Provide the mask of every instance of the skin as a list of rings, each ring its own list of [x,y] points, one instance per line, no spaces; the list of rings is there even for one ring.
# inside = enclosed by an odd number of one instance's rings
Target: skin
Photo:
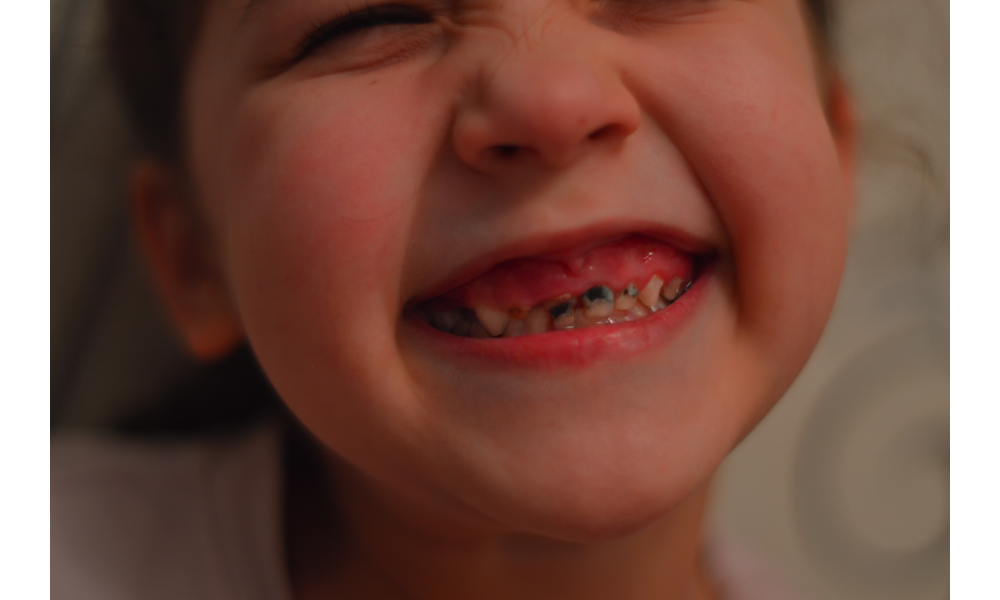
[[[713,593],[698,564],[699,532],[709,479],[719,463],[779,399],[808,358],[829,316],[843,266],[851,207],[852,129],[847,97],[834,78],[820,77],[799,5],[792,0],[732,0],[622,4],[527,0],[409,4],[433,16],[431,24],[383,25],[336,39],[296,62],[294,49],[310,26],[362,7],[339,0],[266,0],[245,11],[245,0],[209,1],[189,70],[185,99],[188,146],[183,173],[151,161],[140,167],[132,183],[138,224],[163,296],[194,354],[216,359],[247,338],[283,400],[329,451],[333,493],[314,488],[289,523],[290,572],[298,597],[521,598],[708,598]],[[610,358],[584,368],[519,368],[434,352],[403,314],[407,302],[434,288],[471,260],[514,245],[586,230],[665,227],[716,253],[715,269],[696,308],[663,343],[638,355]],[[330,511],[342,516],[349,532],[333,539]]]

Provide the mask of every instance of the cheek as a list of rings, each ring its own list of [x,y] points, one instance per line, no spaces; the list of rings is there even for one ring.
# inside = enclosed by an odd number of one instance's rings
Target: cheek
[[[342,360],[341,349],[363,347],[370,364],[383,364],[388,357],[377,355],[387,344],[356,344],[361,337],[391,340],[400,308],[398,290],[407,237],[421,180],[421,161],[433,144],[417,127],[426,116],[419,101],[407,101],[405,90],[390,89],[376,79],[352,80],[349,85],[330,77],[254,90],[239,106],[232,131],[239,133],[228,143],[230,161],[223,205],[225,253],[232,284],[248,334],[262,352],[278,353],[271,365],[289,364],[290,369],[306,355],[334,354],[341,364],[359,364],[359,357]],[[282,374],[272,373],[278,386]]]
[[[245,331],[272,383],[299,418],[335,438],[338,452],[353,459],[372,455],[367,440],[396,438],[369,428],[392,427],[382,415],[394,415],[393,423],[413,421],[415,408],[406,404],[406,382],[394,341],[401,307],[401,275],[424,171],[438,141],[428,138],[428,112],[415,93],[365,81],[351,87],[323,78],[273,90],[261,88],[248,95],[236,110],[233,140],[228,140],[219,156],[228,156],[220,203],[224,259]]]
[[[649,97],[666,99],[657,106],[655,118],[674,140],[702,182],[730,237],[739,325],[761,360],[786,365],[792,374],[805,359],[825,325],[838,286],[846,250],[849,204],[835,147],[818,102],[813,81],[794,57],[794,48],[743,40],[736,34],[709,48],[703,46],[673,55],[674,60],[660,66],[661,76],[650,79]]]
[[[385,253],[401,236],[400,228],[408,220],[423,170],[420,159],[435,142],[428,138],[423,105],[409,90],[391,87],[375,78],[355,77],[344,83],[330,77],[257,90],[242,103],[240,120],[232,129],[242,133],[232,144],[237,163],[232,170],[239,189],[228,197],[237,204],[230,213],[241,221],[238,225],[251,240],[278,236],[276,252],[303,251],[297,259],[313,258],[310,262],[332,262],[345,269],[356,263],[365,264],[351,275],[359,276],[377,260],[389,260]]]

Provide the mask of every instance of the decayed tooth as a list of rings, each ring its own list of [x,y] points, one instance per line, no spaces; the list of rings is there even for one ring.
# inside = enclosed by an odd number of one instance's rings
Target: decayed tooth
[[[614,293],[609,286],[595,286],[586,291],[581,297],[587,317],[594,319],[609,316],[614,310]]]
[[[670,280],[670,282],[663,286],[660,292],[661,297],[668,303],[674,302],[680,295],[684,287],[684,281],[680,276],[676,276]]]
[[[475,311],[478,320],[489,333],[494,337],[502,334],[510,319],[506,312],[498,311],[485,306],[476,306]]]
[[[549,311],[553,319],[553,324],[556,329],[568,329],[574,325],[575,320],[572,308],[574,303],[573,301],[565,301],[552,307]]]
[[[508,310],[508,314],[511,319],[520,320],[525,319],[529,311],[529,309],[519,307],[515,307]]]
[[[577,308],[574,312],[574,319],[575,327],[579,329],[580,328],[611,324],[613,321],[610,315],[595,317],[588,314],[586,309],[582,308]]]
[[[626,312],[635,306],[638,294],[638,289],[634,282],[628,285],[618,296],[615,301],[615,308]]]
[[[525,320],[521,319],[511,319],[507,324],[503,332],[503,337],[516,337],[527,333],[527,328]]]
[[[543,306],[534,306],[529,312],[525,320],[528,333],[542,333],[548,330],[549,314]]]
[[[654,274],[647,284],[638,295],[639,300],[646,306],[651,308],[655,306],[659,296],[659,294],[663,284],[663,280],[659,276]]]

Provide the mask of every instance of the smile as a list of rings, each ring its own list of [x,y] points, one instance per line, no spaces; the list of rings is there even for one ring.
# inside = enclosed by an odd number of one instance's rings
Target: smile
[[[679,301],[694,284],[702,270],[704,258],[681,251],[664,242],[640,235],[631,235],[578,252],[570,251],[550,256],[519,258],[504,262],[449,292],[417,304],[413,314],[436,330],[458,337],[485,339],[543,335],[557,332],[619,325],[644,320]]]

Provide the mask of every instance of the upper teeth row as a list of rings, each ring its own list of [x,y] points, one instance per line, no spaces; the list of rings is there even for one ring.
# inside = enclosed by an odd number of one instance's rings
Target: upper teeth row
[[[640,291],[634,282],[616,294],[609,286],[593,286],[577,299],[568,294],[528,309],[516,307],[505,312],[481,305],[471,310],[460,307],[444,309],[434,308],[424,310],[433,327],[461,336],[484,338],[501,336],[512,337],[526,334],[632,321],[664,308],[675,301],[692,283],[678,276],[665,283],[660,276],[654,275]]]

